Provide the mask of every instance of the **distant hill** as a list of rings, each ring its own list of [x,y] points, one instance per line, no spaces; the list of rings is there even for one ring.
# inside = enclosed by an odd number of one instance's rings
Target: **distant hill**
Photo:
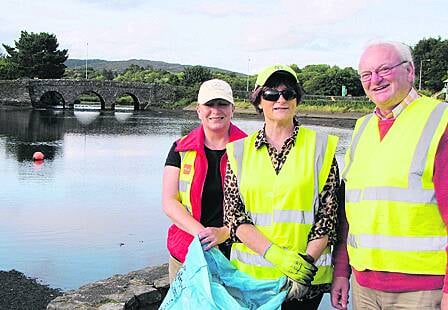
[[[144,68],[149,66],[153,68],[167,71],[173,73],[177,73],[183,71],[187,67],[192,67],[189,65],[184,65],[164,62],[162,61],[156,61],[141,59],[134,59],[118,61],[111,61],[99,59],[88,59],[87,63],[88,67],[90,67],[96,70],[100,70],[104,69],[113,71],[121,73],[132,64],[137,65]],[[69,68],[85,68],[86,61],[82,59],[68,59],[64,64]],[[235,73],[233,74],[244,76],[244,74],[218,68],[208,67],[212,72]]]

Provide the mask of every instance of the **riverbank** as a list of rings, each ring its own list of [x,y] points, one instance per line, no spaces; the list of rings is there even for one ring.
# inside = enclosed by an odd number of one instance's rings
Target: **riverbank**
[[[158,309],[169,288],[168,273],[168,265],[164,264],[159,266],[149,267],[122,275],[117,275],[82,286],[78,289],[65,292],[65,295],[60,289],[54,289],[40,283],[36,279],[28,278],[22,273],[15,270],[5,271],[0,271],[0,309],[16,310],[77,309],[132,309],[136,310],[145,309]]]
[[[51,288],[39,282],[35,279],[26,277],[23,273],[15,270],[11,270],[9,271],[0,271],[0,309],[17,310],[36,310],[45,309],[50,301],[62,294],[61,290]]]
[[[299,108],[297,112],[302,123],[306,125],[313,125],[330,127],[347,128],[354,128],[357,119],[368,113],[356,112],[323,112],[312,110],[312,111],[301,108]],[[235,116],[243,117],[263,119],[263,116],[257,113],[253,107],[251,106],[244,108],[237,106],[235,108]],[[191,104],[183,109],[184,111],[193,112],[196,110],[196,104]]]

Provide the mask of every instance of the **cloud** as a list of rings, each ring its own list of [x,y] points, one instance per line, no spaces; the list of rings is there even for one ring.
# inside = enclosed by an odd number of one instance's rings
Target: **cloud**
[[[346,64],[353,61],[366,41],[375,37],[413,43],[425,37],[442,35],[445,7],[444,1],[398,0],[387,3],[383,0],[373,0],[366,2],[355,0],[306,1],[302,0],[232,0],[228,1],[210,0],[169,1],[119,0],[68,0],[64,1],[2,0],[2,12],[12,12],[0,15],[0,33],[1,43],[10,44],[20,36],[20,30],[55,33],[62,48],[67,48],[71,58],[85,58],[87,53],[86,43],[89,42],[88,53],[90,58],[100,58],[110,60],[141,58],[186,64],[194,64],[218,67],[243,72],[247,72],[247,59],[251,58],[250,67],[251,71],[273,62],[298,63],[309,61],[315,63]],[[431,16],[430,23],[425,16]]]
[[[293,48],[298,48],[314,40],[318,40],[322,37],[321,32],[328,34],[326,30],[331,27],[355,16],[368,5],[366,2],[354,1],[339,1],[335,0],[325,1],[315,1],[311,2],[307,1],[280,0],[275,10],[266,6],[260,8],[260,11],[267,12],[258,18],[253,18],[246,23],[246,27],[242,27],[242,35],[235,38],[235,44],[250,52],[274,49]]]
[[[195,9],[196,12],[211,17],[222,17],[233,16],[236,14],[240,15],[244,15],[256,12],[256,5],[251,6],[247,3],[250,2],[242,3],[238,1],[222,1],[218,2],[206,1],[200,3]]]

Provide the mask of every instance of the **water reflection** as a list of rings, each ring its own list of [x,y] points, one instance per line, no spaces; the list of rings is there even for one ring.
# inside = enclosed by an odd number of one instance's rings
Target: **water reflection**
[[[85,126],[90,124],[95,121],[95,120],[100,114],[100,112],[98,111],[75,111],[73,112],[76,118],[81,124]]]
[[[0,110],[0,134],[6,139],[6,151],[12,155],[20,162],[31,159],[34,152],[40,151],[45,154],[46,159],[53,159],[61,150],[64,135],[69,133],[82,134],[101,134],[105,132],[110,132],[114,134],[127,134],[138,133],[143,130],[143,126],[160,127],[160,130],[155,130],[151,134],[165,134],[173,129],[180,128],[180,134],[187,132],[197,124],[193,116],[190,123],[179,123],[174,120],[162,119],[155,117],[160,113],[128,112],[69,110]]]
[[[30,276],[37,277],[52,286],[67,289],[76,288],[82,284],[166,261],[165,233],[169,223],[160,206],[160,182],[165,156],[173,140],[180,135],[184,128],[190,128],[198,123],[196,118],[183,115],[180,119],[155,112],[121,112],[117,116],[113,111],[96,114],[74,111],[0,110],[0,180],[4,195],[0,196],[0,269],[7,270],[15,268]],[[41,166],[32,161],[32,154],[36,151],[42,151],[47,157]]]
[[[117,112],[115,111],[114,115],[117,121],[121,122],[121,123],[126,121],[134,114],[131,112]]]

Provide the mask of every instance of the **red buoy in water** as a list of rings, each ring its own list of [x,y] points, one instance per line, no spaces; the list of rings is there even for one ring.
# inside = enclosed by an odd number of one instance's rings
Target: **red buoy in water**
[[[43,161],[44,159],[44,154],[41,152],[35,152],[33,155],[33,161]]]

